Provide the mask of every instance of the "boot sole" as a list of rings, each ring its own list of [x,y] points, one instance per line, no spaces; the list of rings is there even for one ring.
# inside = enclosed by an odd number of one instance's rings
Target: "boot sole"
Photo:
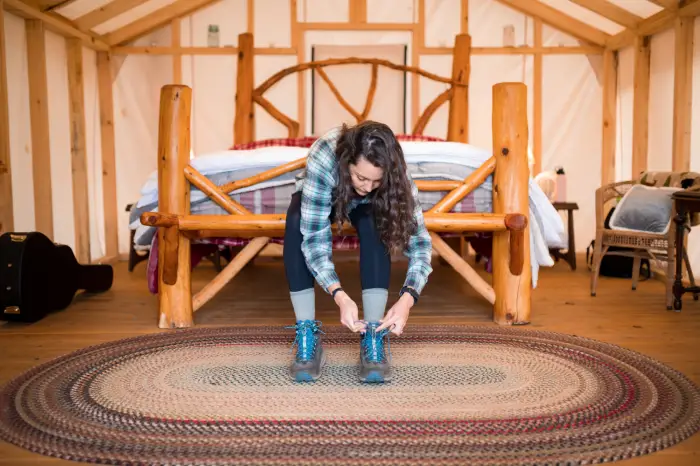
[[[327,359],[325,351],[323,351],[321,362],[319,368],[318,374],[315,375],[308,371],[299,371],[292,375],[292,380],[299,382],[314,382],[319,379],[323,369],[326,363],[326,359]]]
[[[376,370],[372,370],[365,375],[360,377],[360,381],[364,383],[382,383],[389,382],[393,379],[391,376],[387,376],[381,371]]]

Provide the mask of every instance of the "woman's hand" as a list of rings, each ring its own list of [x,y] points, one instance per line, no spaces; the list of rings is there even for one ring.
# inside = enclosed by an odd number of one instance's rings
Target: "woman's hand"
[[[391,332],[398,336],[401,335],[408,319],[411,307],[414,305],[414,298],[408,293],[404,293],[394,305],[386,314],[384,318],[380,320],[381,325],[376,329],[379,331],[389,327]]]
[[[334,299],[340,310],[340,320],[342,324],[349,328],[352,332],[364,331],[366,326],[363,321],[359,321],[359,312],[356,304],[345,292],[341,290],[336,295]]]

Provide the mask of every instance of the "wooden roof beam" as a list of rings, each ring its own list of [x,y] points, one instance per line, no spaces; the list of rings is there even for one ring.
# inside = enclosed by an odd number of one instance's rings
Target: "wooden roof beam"
[[[150,14],[103,36],[104,40],[111,46],[120,45],[149,33],[167,24],[174,19],[191,14],[200,9],[221,0],[178,0],[170,4],[157,10]]]
[[[511,8],[534,18],[538,18],[544,23],[583,41],[601,46],[604,46],[611,37],[610,35],[598,29],[567,15],[552,7],[537,0],[497,0],[501,3]]]
[[[677,0],[646,0],[661,7],[665,9],[672,10],[677,9],[679,1]]]
[[[75,19],[74,22],[79,29],[84,30],[89,30],[96,26],[104,23],[144,3],[149,0],[114,0],[106,4],[93,10]]]
[[[634,28],[644,19],[606,0],[570,0],[571,2],[583,7],[611,21],[626,27],[629,28]]]
[[[633,45],[637,36],[650,36],[671,28],[678,17],[692,17],[700,15],[700,0],[682,0],[679,4],[679,8],[674,10],[666,9],[659,12],[641,21],[637,28],[629,28],[611,37],[605,46],[613,50],[618,50]]]
[[[63,36],[81,40],[83,44],[90,48],[100,51],[107,51],[111,48],[99,38],[80,30],[68,21],[53,15],[43,13],[37,9],[19,0],[4,0],[3,4],[6,11],[26,19],[37,19],[43,21],[46,28]]]

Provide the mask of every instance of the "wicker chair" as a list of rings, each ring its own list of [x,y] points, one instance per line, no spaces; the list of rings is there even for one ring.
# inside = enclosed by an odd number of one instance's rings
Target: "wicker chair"
[[[636,289],[638,283],[641,260],[645,258],[656,263],[658,269],[665,269],[666,297],[666,308],[672,310],[673,285],[675,270],[675,222],[671,222],[669,231],[665,234],[613,230],[604,228],[605,218],[613,204],[620,200],[632,186],[638,184],[661,187],[677,187],[685,189],[700,189],[700,174],[692,172],[644,172],[639,179],[608,184],[596,189],[596,235],[591,274],[591,295],[595,297],[599,271],[599,265],[604,255],[611,255],[633,257],[632,290]],[[689,279],[694,286],[694,279],[685,245],[683,255]],[[692,226],[699,224],[700,217],[695,213],[688,223]],[[609,251],[610,246],[626,249]]]

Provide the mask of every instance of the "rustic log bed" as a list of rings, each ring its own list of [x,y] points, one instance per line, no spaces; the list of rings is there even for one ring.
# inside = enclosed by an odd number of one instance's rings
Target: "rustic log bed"
[[[142,224],[157,227],[158,261],[159,328],[180,328],[194,326],[193,313],[200,309],[273,239],[284,235],[285,214],[255,214],[231,197],[230,193],[305,167],[305,157],[260,173],[254,176],[218,186],[190,165],[190,126],[192,90],[184,85],[165,85],[161,91],[158,158],[158,212],[145,212],[140,216]],[[434,250],[461,275],[494,307],[493,321],[502,325],[527,324],[530,320],[531,275],[530,262],[527,147],[528,141],[526,86],[522,83],[498,83],[492,89],[493,108],[492,117],[494,154],[461,182],[451,181],[415,180],[420,191],[448,191],[445,196],[425,212],[425,221],[432,238]],[[252,77],[252,36],[244,33],[240,38],[236,103],[235,143],[245,143],[253,141],[255,103],[288,128],[290,138],[298,137],[299,123],[284,115],[263,97],[263,93],[284,77],[303,70],[314,69],[325,80],[336,97],[359,122],[367,118],[375,92],[378,66],[385,66],[449,84],[449,88],[428,105],[414,127],[413,134],[421,134],[430,118],[441,104],[449,101],[448,141],[463,141],[467,120],[467,88],[465,77],[469,72],[470,37],[462,34],[456,38],[452,79],[444,78],[416,68],[394,64],[384,60],[351,58],[309,62],[280,71],[254,89]],[[253,238],[211,282],[193,295],[191,284],[191,242],[201,238]],[[441,233],[465,234],[475,232],[493,232],[493,266],[492,285],[484,279],[442,239]],[[350,64],[371,64],[372,79],[364,109],[358,112],[349,107],[323,70],[327,66]],[[492,174],[493,213],[454,213],[451,209]],[[190,187],[198,188],[230,215],[191,215],[190,210]],[[353,235],[353,228],[349,225],[343,229],[343,235]]]

